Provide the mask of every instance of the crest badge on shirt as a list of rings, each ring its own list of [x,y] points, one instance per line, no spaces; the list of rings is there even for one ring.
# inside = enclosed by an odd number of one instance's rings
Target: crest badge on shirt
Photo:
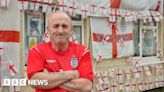
[[[78,66],[78,58],[74,58],[76,57],[72,58],[71,57],[70,63],[72,68],[77,68]]]

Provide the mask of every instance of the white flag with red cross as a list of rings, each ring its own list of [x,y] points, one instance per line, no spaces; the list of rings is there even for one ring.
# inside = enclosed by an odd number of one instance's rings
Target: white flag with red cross
[[[10,57],[9,57],[7,52],[5,51],[7,50],[3,48],[0,48],[0,58],[1,62],[0,60],[1,64],[1,73],[2,77],[5,76],[11,77],[9,76],[14,77],[17,73],[18,75],[18,70],[13,62]],[[3,47],[4,46],[4,43],[3,46],[2,45],[1,43],[0,47]],[[6,73],[4,72],[8,72],[8,74]]]
[[[5,57],[1,59],[4,61],[1,61],[1,73],[2,79],[6,77],[9,78],[13,78],[12,76],[14,76],[14,78],[18,78],[20,77],[19,72],[18,74],[20,67],[20,35],[20,11],[17,7],[17,0],[10,0],[10,3],[12,3],[9,7],[8,5],[8,9],[4,10],[5,9],[0,9],[0,41],[0,48],[3,48],[3,56]],[[16,72],[16,76],[15,74]]]
[[[12,77],[16,75],[18,72],[18,70],[11,60],[8,61],[9,63],[8,67],[9,71],[9,72]]]
[[[99,56],[100,49],[100,47],[102,51],[101,52],[102,58],[116,58],[128,56],[133,55],[133,26],[132,22],[126,22],[124,23],[120,22],[114,23],[109,23],[108,18],[96,17],[91,17],[90,20],[91,29],[92,39],[92,49],[93,57],[96,58]]]

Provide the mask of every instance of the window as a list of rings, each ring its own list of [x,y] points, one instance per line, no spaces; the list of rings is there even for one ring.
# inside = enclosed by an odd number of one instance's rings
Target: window
[[[140,57],[146,57],[153,56],[157,56],[157,43],[156,43],[158,39],[157,38],[158,27],[156,22],[148,23],[147,24],[143,23],[140,21],[139,21],[135,23],[135,26],[133,31],[134,35],[134,56],[137,57],[137,56]]]
[[[153,21],[152,23],[144,23],[140,20],[139,20],[135,23],[134,24],[135,26],[133,31],[134,35],[134,57],[138,57],[142,58],[147,57],[152,57],[157,56],[157,52],[158,46],[157,47],[158,35],[158,27],[157,22]]]
[[[38,12],[34,11],[25,11],[24,14],[25,18],[24,16],[24,30],[25,28],[24,34],[24,38],[25,54],[25,60],[27,60],[27,56],[28,56],[27,54],[30,48],[37,43],[38,43],[42,42],[43,38],[43,36],[45,28],[45,14],[39,11]],[[26,65],[26,62],[25,63]]]
[[[73,32],[76,37],[78,43],[82,44],[82,26],[80,25],[73,25]]]
[[[72,16],[73,24],[73,35],[75,36],[78,43],[83,44],[83,39],[82,41],[83,37],[83,22],[81,18],[81,15],[74,15],[76,16]]]

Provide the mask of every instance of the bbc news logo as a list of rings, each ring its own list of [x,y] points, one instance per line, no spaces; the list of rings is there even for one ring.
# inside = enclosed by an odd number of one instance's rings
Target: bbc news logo
[[[41,85],[48,85],[48,80],[34,80],[20,79],[3,79],[2,84],[2,86],[21,86],[34,85],[34,86]]]

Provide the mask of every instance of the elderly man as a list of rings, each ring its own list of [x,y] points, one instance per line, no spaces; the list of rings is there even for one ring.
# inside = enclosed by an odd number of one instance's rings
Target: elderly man
[[[93,75],[92,65],[90,52],[84,46],[69,41],[69,39],[72,34],[72,21],[70,17],[65,13],[60,11],[55,11],[49,16],[47,29],[50,36],[50,42],[42,43],[36,45],[30,49],[28,59],[27,68],[28,78],[32,80],[48,80],[48,85],[33,85],[33,86],[36,90],[36,92],[90,92],[92,87]]]

